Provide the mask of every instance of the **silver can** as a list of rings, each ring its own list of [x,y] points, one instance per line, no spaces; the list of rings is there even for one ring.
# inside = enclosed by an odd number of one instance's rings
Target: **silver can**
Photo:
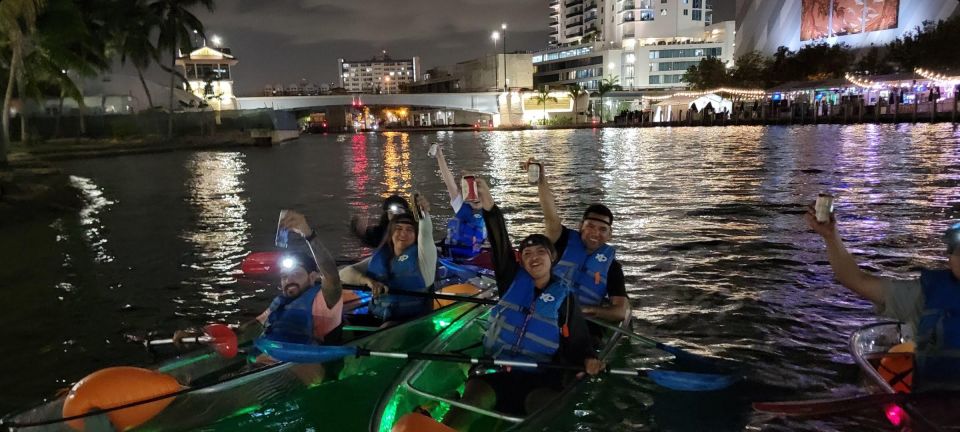
[[[540,163],[530,162],[527,166],[528,182],[532,185],[539,183],[541,172],[541,167]]]
[[[829,222],[833,211],[834,196],[826,193],[819,193],[815,205],[815,215],[818,222],[822,223]]]
[[[433,143],[432,143],[428,151],[428,157],[432,158],[436,157],[437,152],[439,145],[439,143],[435,142]]]

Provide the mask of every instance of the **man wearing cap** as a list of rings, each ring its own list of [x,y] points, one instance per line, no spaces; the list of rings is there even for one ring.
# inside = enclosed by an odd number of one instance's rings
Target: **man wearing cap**
[[[944,239],[947,245],[948,269],[922,269],[918,278],[903,280],[874,276],[861,270],[853,256],[846,248],[836,228],[836,220],[832,214],[829,221],[821,223],[817,221],[812,205],[805,217],[808,226],[825,240],[828,259],[837,280],[844,286],[872,302],[881,315],[907,323],[916,331],[916,349],[913,382],[914,391],[943,390],[960,390],[960,279],[960,224],[955,224],[947,230]]]
[[[520,243],[520,264],[516,260],[509,239],[503,215],[496,205],[485,182],[478,178],[476,183],[489,236],[500,300],[492,309],[488,318],[490,325],[483,339],[485,353],[493,358],[540,362],[562,362],[583,367],[587,374],[598,374],[604,367],[592,348],[590,335],[575,296],[569,295],[570,289],[563,281],[552,274],[551,269],[556,253],[550,240],[539,234],[530,235]],[[466,383],[461,401],[471,405],[513,414],[529,413],[542,406],[564,383],[564,374],[553,370],[515,368],[471,377]],[[452,408],[444,419],[445,424],[459,430],[467,429],[473,415],[470,411]]]
[[[436,156],[440,172],[447,189],[454,215],[447,224],[447,236],[444,243],[453,258],[468,259],[475,257],[481,252],[481,246],[486,240],[487,234],[479,202],[465,201],[464,193],[461,192],[446,162],[442,149],[438,146]]]
[[[553,270],[555,275],[566,280],[576,293],[584,314],[613,322],[620,322],[627,316],[629,308],[622,265],[616,260],[614,247],[608,244],[612,236],[613,213],[603,204],[592,204],[586,210],[576,231],[563,226],[556,207],[554,196],[542,170],[538,186],[541,206],[544,214],[545,234],[553,243],[560,257],[559,261]]]
[[[335,261],[317,236],[317,232],[308,224],[304,215],[289,209],[277,225],[299,234],[304,238],[306,246],[303,252],[290,252],[282,255],[278,264],[281,270],[280,291],[267,309],[256,318],[256,322],[264,326],[264,336],[274,340],[304,344],[339,344],[343,308],[342,289]],[[187,336],[191,332],[177,331],[174,336],[175,342]],[[242,326],[246,328],[254,323],[249,323]]]
[[[370,309],[372,314],[385,324],[418,316],[431,311],[431,299],[427,298],[400,294],[390,294],[390,289],[427,293],[432,291],[437,265],[437,252],[434,244],[432,225],[429,213],[429,204],[423,196],[419,196],[417,203],[421,211],[421,218],[418,223],[410,214],[399,214],[391,220],[382,243],[371,256],[353,265],[344,267],[340,272],[340,277],[343,283],[353,285],[367,285],[371,290],[374,297]]]

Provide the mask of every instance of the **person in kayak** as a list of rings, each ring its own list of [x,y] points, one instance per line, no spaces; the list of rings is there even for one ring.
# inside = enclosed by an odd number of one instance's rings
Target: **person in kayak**
[[[913,377],[913,391],[946,390],[960,390],[960,223],[954,224],[945,232],[944,239],[947,255],[947,269],[922,269],[918,278],[902,280],[871,275],[861,270],[852,254],[847,250],[836,227],[836,220],[831,213],[830,221],[818,223],[812,205],[804,217],[809,227],[824,239],[829,262],[837,280],[844,286],[872,302],[881,315],[907,323],[915,330],[917,344]]]
[[[279,260],[280,274],[280,292],[273,300],[269,307],[253,321],[242,326],[242,332],[258,324],[263,327],[263,336],[273,340],[304,344],[336,344],[340,342],[343,304],[341,284],[335,261],[320,240],[316,231],[308,223],[304,215],[289,209],[278,225],[301,235],[306,243],[305,251],[291,251],[282,255]],[[174,335],[174,340],[178,341],[192,332],[178,331]]]
[[[459,259],[468,259],[473,258],[481,253],[481,247],[486,240],[487,234],[479,202],[475,201],[466,201],[446,162],[442,149],[438,146],[436,156],[442,178],[445,184],[450,198],[450,202],[455,215],[447,222],[447,235],[443,243],[452,258]]]
[[[495,358],[543,362],[557,361],[582,366],[588,374],[595,375],[605,367],[592,348],[590,335],[575,296],[569,295],[570,289],[562,280],[551,273],[552,264],[557,256],[550,240],[541,234],[528,235],[520,244],[520,264],[516,261],[506,228],[504,216],[496,205],[485,182],[478,178],[477,187],[489,236],[500,300],[493,308],[488,318],[490,326],[483,339],[485,353]],[[467,381],[461,401],[474,406],[516,414],[530,412],[538,408],[564,386],[564,374],[555,370],[529,370],[514,368],[471,377]],[[459,430],[467,429],[473,418],[473,413],[453,407],[444,418],[444,424]]]
[[[539,197],[545,221],[545,234],[552,242],[560,258],[553,270],[554,275],[563,279],[575,289],[583,314],[612,322],[620,322],[627,316],[630,307],[625,287],[625,281],[622,266],[615,256],[615,248],[608,244],[613,234],[613,213],[603,204],[592,204],[586,209],[576,231],[563,226],[555,204],[554,196],[541,165],[541,175],[538,183]],[[590,327],[595,335],[600,331],[598,327]]]
[[[387,227],[391,219],[397,215],[402,214],[412,214],[409,203],[401,196],[394,194],[386,198],[382,204],[382,212],[377,225],[369,226],[367,219],[356,216],[352,216],[350,225],[352,233],[359,238],[364,245],[373,248],[378,247],[383,241],[387,232]]]
[[[364,285],[370,288],[373,294],[370,310],[375,317],[385,323],[406,319],[421,315],[431,310],[431,298],[427,298],[389,293],[390,289],[427,293],[432,292],[437,266],[437,251],[434,244],[432,223],[429,214],[429,203],[422,195],[417,198],[421,213],[420,222],[416,221],[411,214],[406,213],[395,216],[388,225],[389,234],[371,256],[355,264],[340,269],[340,277],[343,283],[351,285]]]

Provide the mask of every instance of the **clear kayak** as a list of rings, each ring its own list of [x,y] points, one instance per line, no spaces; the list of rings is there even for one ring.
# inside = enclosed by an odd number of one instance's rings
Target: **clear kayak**
[[[399,362],[349,358],[322,364],[255,363],[251,336],[240,335],[240,355],[227,359],[209,347],[183,355],[150,370],[140,369],[133,376],[142,378],[142,382],[131,382],[124,373],[136,368],[107,368],[121,370],[112,383],[104,384],[107,389],[87,404],[91,407],[77,416],[65,411],[65,395],[32,409],[0,420],[0,426],[8,430],[41,431],[75,431],[142,430],[146,431],[223,430],[278,428],[341,430],[363,429],[383,389],[402,368]],[[473,317],[480,307],[475,303],[444,301],[436,303],[433,313],[384,329],[345,325],[343,335],[344,345],[381,350],[420,350],[445,330]],[[132,393],[141,394],[152,386],[163,388],[163,382],[175,386],[128,403],[112,402],[108,399],[128,401]],[[491,279],[477,277],[469,282],[480,288],[480,296],[493,291]],[[103,406],[113,407],[105,411],[95,409]]]
[[[886,322],[869,325],[854,332],[850,339],[849,346],[852,356],[866,377],[868,390],[874,394],[910,393],[912,389],[912,373],[914,365],[915,344],[909,327],[901,323]],[[957,397],[925,398],[900,404],[889,404],[882,407],[887,419],[895,426],[916,430],[930,430],[945,431],[960,430],[960,416],[957,409],[960,403],[960,395]]]
[[[548,403],[538,410],[525,416],[519,416],[480,408],[463,403],[459,400],[468,372],[469,365],[435,361],[411,361],[381,398],[374,415],[370,419],[369,430],[377,432],[388,432],[393,430],[446,431],[450,429],[434,420],[441,418],[453,405],[479,414],[471,430],[497,431],[525,428],[544,429],[560,410],[572,410],[571,406],[577,401],[580,387],[585,380],[574,379]],[[478,345],[486,329],[489,306],[468,321],[461,321],[461,326],[453,326],[436,338],[424,351],[432,353],[455,353],[475,357],[482,357],[482,347]],[[621,337],[619,333],[607,330],[604,335],[599,354],[600,360],[609,360]],[[419,409],[429,411],[430,417],[414,411]],[[623,321],[621,328],[628,329],[629,321]]]

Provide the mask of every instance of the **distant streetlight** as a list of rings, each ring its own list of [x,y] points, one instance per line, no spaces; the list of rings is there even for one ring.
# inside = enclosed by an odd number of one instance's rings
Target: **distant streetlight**
[[[211,42],[217,47],[221,47],[222,43],[222,39],[217,35],[213,35],[211,38]]]
[[[507,25],[505,22],[501,24],[501,31],[503,35],[503,42],[502,46],[503,52],[503,58],[504,80],[504,87],[505,91],[509,91],[508,85],[507,70],[507,60],[506,53],[507,55],[506,46],[506,33]]]

